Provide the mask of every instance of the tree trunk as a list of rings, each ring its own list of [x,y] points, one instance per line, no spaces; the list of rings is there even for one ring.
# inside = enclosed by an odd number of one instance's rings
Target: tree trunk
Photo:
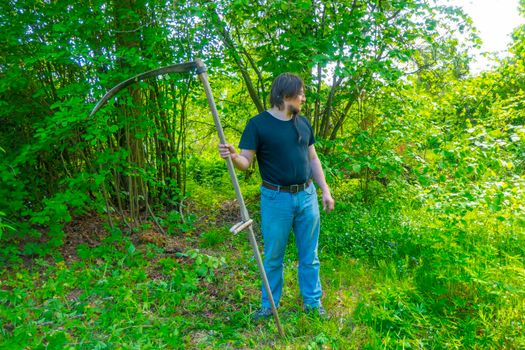
[[[128,107],[125,103],[121,105],[117,119],[124,118],[125,129],[123,146],[127,148],[128,152],[128,175],[126,178],[128,193],[128,202],[129,218],[134,226],[140,222],[140,213],[145,205],[144,201],[147,197],[147,190],[142,178],[137,170],[145,167],[145,157],[142,137],[137,137],[138,134],[144,134],[140,126],[140,112],[136,107],[142,105],[142,97],[139,89],[135,84],[127,88],[132,99],[132,107]],[[140,54],[140,13],[136,10],[141,8],[142,4],[136,0],[116,0],[113,2],[114,18],[115,22],[114,25],[116,36],[115,40],[116,44],[117,56],[122,52],[133,52],[138,55]],[[118,58],[118,63],[120,71],[128,73],[131,69],[131,65],[124,55]]]

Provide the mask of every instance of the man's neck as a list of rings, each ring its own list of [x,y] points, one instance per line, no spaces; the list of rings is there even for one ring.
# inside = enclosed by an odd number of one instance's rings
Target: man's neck
[[[280,120],[287,121],[291,119],[292,119],[292,114],[286,109],[280,109],[276,106],[274,106],[267,111],[274,117]]]

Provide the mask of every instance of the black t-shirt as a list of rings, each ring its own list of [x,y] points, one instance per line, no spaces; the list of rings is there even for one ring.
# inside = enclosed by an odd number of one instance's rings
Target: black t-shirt
[[[249,120],[240,140],[239,148],[247,150],[255,150],[262,179],[271,183],[285,186],[307,182],[312,177],[312,173],[308,151],[308,147],[315,143],[312,127],[305,117],[299,116],[296,121],[301,138],[300,143],[292,120],[284,121],[275,118],[269,112],[265,111]]]

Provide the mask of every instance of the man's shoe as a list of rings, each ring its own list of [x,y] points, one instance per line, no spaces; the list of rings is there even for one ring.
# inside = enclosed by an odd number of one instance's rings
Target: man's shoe
[[[251,317],[252,320],[254,321],[258,321],[264,319],[270,318],[273,314],[271,308],[268,308],[262,307],[254,313]]]
[[[328,314],[327,312],[322,305],[320,305],[316,307],[306,307],[305,310],[307,314],[317,316],[323,319],[327,319],[328,318]]]
[[[319,317],[324,319],[327,318],[328,318],[328,314],[326,310],[325,310],[323,306],[319,306],[317,309]]]

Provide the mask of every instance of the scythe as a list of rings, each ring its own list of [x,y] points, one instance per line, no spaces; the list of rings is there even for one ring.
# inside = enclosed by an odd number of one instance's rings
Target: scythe
[[[195,61],[172,65],[152,70],[139,74],[120,83],[108,91],[98,103],[94,107],[89,116],[91,117],[105,105],[109,99],[116,95],[121,90],[139,81],[152,77],[173,73],[185,73],[195,71],[203,85],[214,121],[221,143],[226,143],[225,136],[220,121],[208,79],[205,66],[201,60],[197,59]],[[284,333],[270,288],[261,257],[253,229],[253,221],[249,216],[239,185],[235,172],[232,160],[229,156],[226,161],[231,181],[233,185],[240,208],[241,221],[230,228],[230,232],[237,233],[247,229],[247,235],[250,243],[257,263],[264,287],[270,300],[272,311],[276,325],[280,335],[284,337]]]

